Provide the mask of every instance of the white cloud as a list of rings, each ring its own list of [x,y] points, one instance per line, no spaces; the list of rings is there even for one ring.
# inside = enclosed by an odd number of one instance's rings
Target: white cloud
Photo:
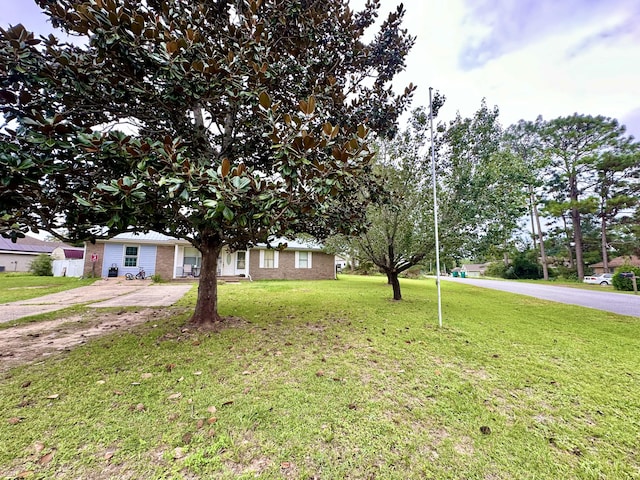
[[[411,82],[418,85],[413,107],[427,106],[429,86],[446,95],[447,101],[441,112],[441,118],[452,118],[458,110],[465,117],[471,115],[479,108],[482,97],[486,97],[489,106],[498,105],[501,111],[501,122],[506,125],[522,118],[533,120],[541,113],[546,119],[577,113],[611,116],[626,124],[635,138],[640,138],[640,24],[640,2],[634,0],[404,0],[406,15],[405,24],[410,33],[417,36],[417,43],[407,59],[407,70],[395,82],[398,92]],[[0,26],[23,22],[27,28],[49,33],[51,26],[32,0],[1,0]],[[397,6],[400,0],[382,0],[381,18]],[[366,0],[350,0],[354,9],[361,9]]]
[[[640,106],[640,15],[640,4],[635,0],[459,0],[439,1],[409,0],[404,2],[407,13],[405,24],[410,32],[418,36],[417,42],[407,61],[407,70],[397,79],[398,90],[411,81],[418,86],[413,106],[428,105],[428,86],[440,90],[448,99],[440,115],[449,120],[458,110],[464,116],[470,116],[479,108],[481,100],[485,96],[489,105],[499,105],[502,123],[507,125],[521,119],[534,120],[539,114],[548,119],[578,113],[610,116],[628,124],[629,132],[640,138],[640,127],[637,117]],[[398,3],[393,0],[382,0],[382,10],[386,13]],[[461,61],[473,51],[482,58],[466,64]],[[363,4],[363,0],[351,0],[356,9]]]

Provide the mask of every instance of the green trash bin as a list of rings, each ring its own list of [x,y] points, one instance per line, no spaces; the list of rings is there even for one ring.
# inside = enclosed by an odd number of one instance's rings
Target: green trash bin
[[[453,277],[458,277],[458,273],[460,272],[454,270],[452,273]]]
[[[461,278],[466,278],[466,272],[462,271],[460,273]]]

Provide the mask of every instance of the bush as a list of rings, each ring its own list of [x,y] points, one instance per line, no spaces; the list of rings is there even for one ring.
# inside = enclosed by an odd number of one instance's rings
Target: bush
[[[49,255],[45,254],[39,254],[31,263],[29,269],[30,272],[37,276],[53,276],[53,271],[52,267],[53,263],[53,259]]]
[[[621,276],[621,273],[626,272],[634,272],[636,277],[636,281],[637,283],[640,276],[640,267],[635,267],[629,264],[625,264],[619,268],[612,278],[614,289],[622,291],[633,291],[633,284],[631,278],[626,278]]]
[[[153,274],[150,278],[155,283],[163,283],[164,281],[161,276],[162,275],[157,274]]]
[[[505,278],[518,279],[538,279],[542,278],[542,266],[537,261],[537,255],[532,251],[528,252],[519,252],[515,257],[511,265],[507,269],[505,273]]]
[[[505,278],[506,267],[504,262],[492,262],[486,267],[484,275],[487,276],[497,278]]]
[[[372,262],[368,261],[362,261],[355,270],[354,273],[358,275],[370,275],[374,274],[378,272],[378,269]]]
[[[559,266],[553,268],[555,275],[559,278],[567,280],[578,281],[577,268],[570,268],[566,266],[562,265],[557,265]]]
[[[400,274],[399,276],[403,278],[407,278],[416,279],[421,277],[422,275],[423,266],[419,265],[415,265]]]

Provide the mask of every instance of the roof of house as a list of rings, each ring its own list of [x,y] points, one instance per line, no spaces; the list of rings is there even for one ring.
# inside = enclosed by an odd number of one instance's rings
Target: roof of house
[[[70,259],[83,259],[84,255],[84,251],[83,249],[71,248],[65,248],[63,249],[65,257],[65,258]]]
[[[634,266],[640,266],[640,257],[633,255],[631,256],[622,256],[611,259],[608,263],[608,267],[619,267],[626,264],[630,264]],[[603,262],[598,262],[598,263],[590,265],[591,267],[596,268],[600,267],[601,269],[604,265]]]
[[[163,243],[167,244],[188,243],[188,240],[177,239],[173,237],[165,235],[161,233],[153,231],[150,231],[145,233],[139,232],[127,232],[119,234],[105,241],[110,242],[115,242],[132,241],[144,243]]]
[[[312,240],[308,240],[296,239],[292,240],[284,238],[277,238],[270,241],[270,247],[277,248],[279,244],[286,244],[286,250],[321,251],[323,250],[323,246],[316,242]],[[268,248],[265,243],[261,243],[257,244],[255,248],[262,249]]]
[[[64,244],[57,242],[46,242],[30,236],[26,236],[23,238],[18,238],[15,244],[9,238],[0,237],[0,251],[9,252],[32,253],[40,254],[41,253],[51,253],[56,248],[60,246],[64,246]]]
[[[486,268],[486,264],[466,264],[462,266],[463,269],[467,271],[477,271],[481,272],[485,270]]]
[[[140,233],[128,232],[117,235],[109,239],[103,241],[110,242],[114,242],[133,241],[142,243],[167,244],[185,244],[189,243],[187,240],[174,238],[154,231],[150,231],[146,233]],[[318,243],[311,240],[306,240],[296,239],[292,240],[283,238],[276,238],[270,241],[271,247],[276,248],[280,244],[286,244],[286,250],[322,251],[323,247]],[[253,248],[262,249],[268,248],[266,243],[259,243]]]

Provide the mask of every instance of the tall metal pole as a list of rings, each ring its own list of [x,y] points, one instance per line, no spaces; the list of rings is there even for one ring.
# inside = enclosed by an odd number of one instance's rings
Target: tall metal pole
[[[435,154],[434,138],[433,119],[432,92],[432,87],[429,87],[430,122],[431,140],[431,163],[432,179],[434,208],[434,215],[436,255],[436,279],[438,303],[438,313],[439,327],[442,328],[442,308],[441,293],[440,270],[440,252],[439,243],[438,220],[437,184],[436,179]]]

